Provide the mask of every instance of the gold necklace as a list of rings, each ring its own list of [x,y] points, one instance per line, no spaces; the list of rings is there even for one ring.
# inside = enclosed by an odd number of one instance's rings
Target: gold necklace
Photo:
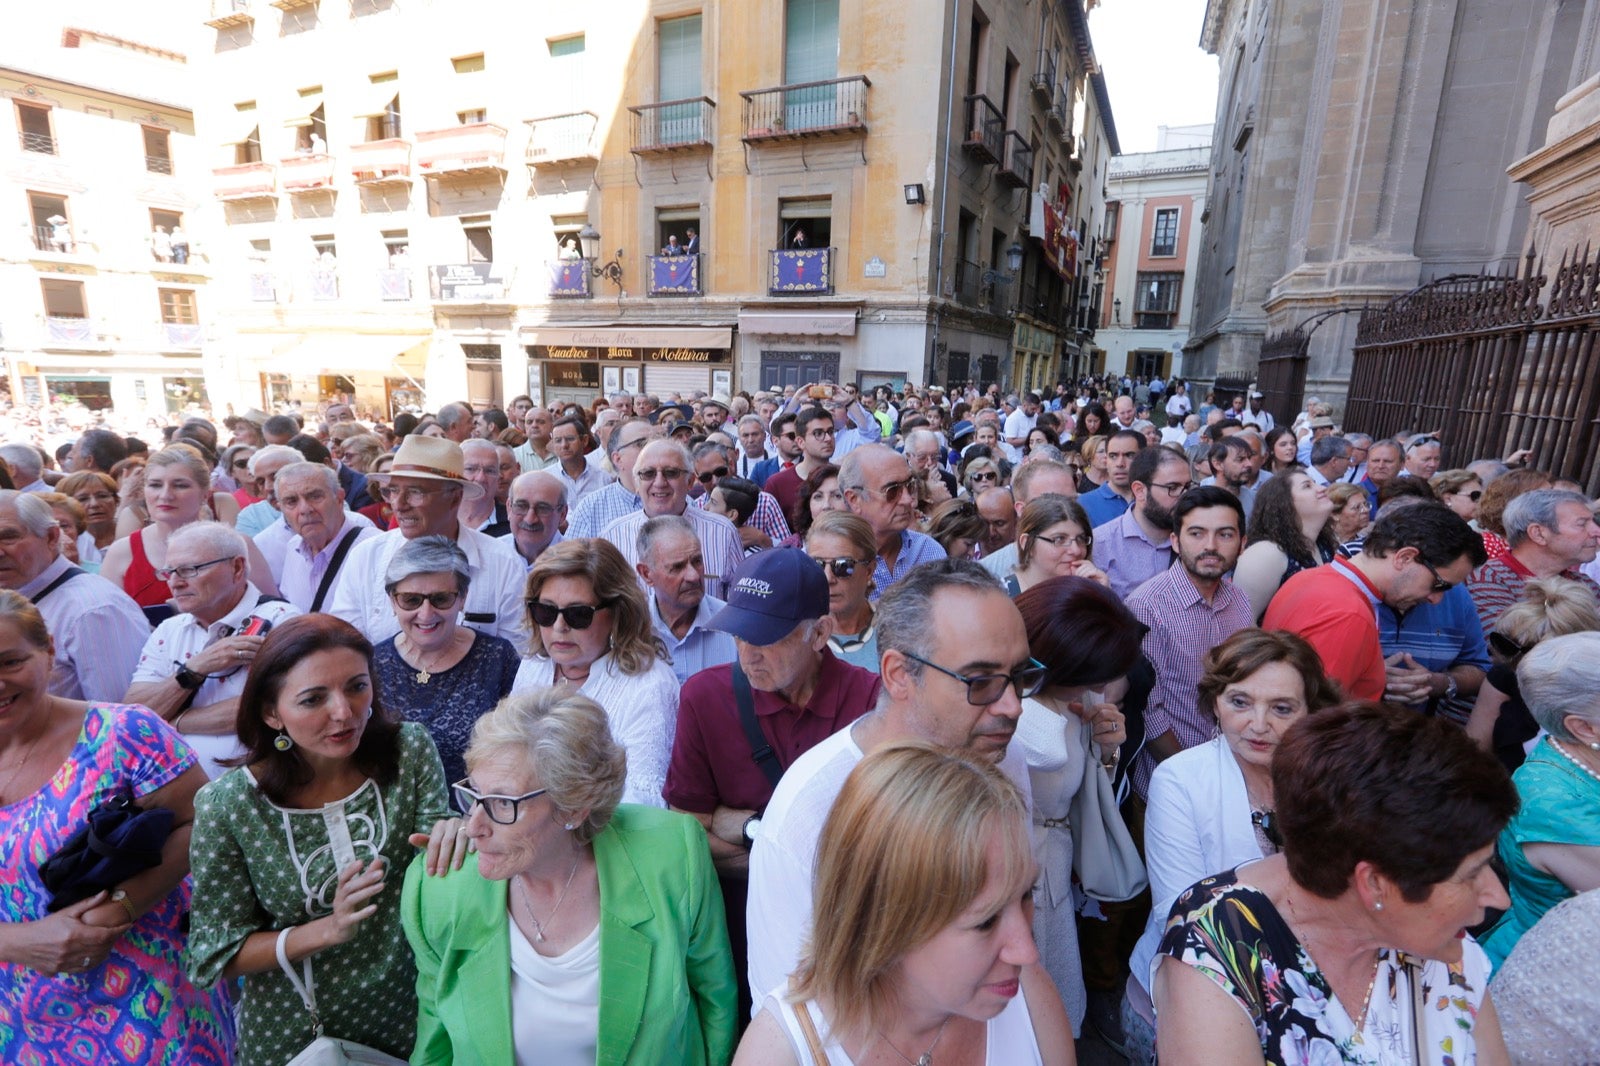
[[[49,730],[48,720],[45,726],[29,743],[18,762],[14,764],[3,785],[0,785],[0,798],[9,795],[9,789],[20,770],[27,764],[38,742]]]
[[[407,636],[406,643],[409,648],[409,654],[417,660],[418,668],[414,674],[415,681],[422,685],[427,685],[433,675],[433,671],[426,665],[426,661],[420,650]],[[441,658],[448,656],[452,650],[456,639],[453,634],[450,642],[434,660],[434,667],[436,667]]]
[[[1363,1031],[1377,977],[1381,968],[1382,950],[1374,951],[1372,973],[1365,991],[1358,1014],[1352,1017],[1357,1034]],[[1291,895],[1285,894],[1291,915],[1297,925],[1301,924]],[[1332,986],[1326,971],[1319,964],[1318,968],[1332,992]],[[1303,931],[1297,931],[1297,936],[1309,946],[1310,937]]]

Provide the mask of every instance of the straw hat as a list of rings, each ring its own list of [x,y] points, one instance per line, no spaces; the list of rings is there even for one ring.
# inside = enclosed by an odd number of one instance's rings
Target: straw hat
[[[393,476],[402,476],[413,479],[446,482],[463,488],[465,499],[478,499],[484,494],[482,486],[467,480],[463,474],[464,460],[460,445],[447,439],[412,434],[404,437],[388,471],[369,475],[369,479],[385,487]]]

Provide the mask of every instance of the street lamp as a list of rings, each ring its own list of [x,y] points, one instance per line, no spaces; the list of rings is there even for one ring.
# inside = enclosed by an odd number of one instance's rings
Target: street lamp
[[[592,275],[596,278],[603,278],[613,284],[621,293],[623,282],[623,270],[621,264],[623,250],[619,248],[611,261],[601,264],[599,260],[601,234],[590,224],[586,224],[578,234],[585,258],[590,261]]]
[[[1120,298],[1113,298],[1114,322],[1120,326],[1121,316],[1122,302]]]
[[[982,273],[981,282],[982,286],[990,286],[996,284],[1008,284],[1019,270],[1023,259],[1023,248],[1015,242],[1005,250],[1007,269],[1005,273],[992,269],[987,269]]]

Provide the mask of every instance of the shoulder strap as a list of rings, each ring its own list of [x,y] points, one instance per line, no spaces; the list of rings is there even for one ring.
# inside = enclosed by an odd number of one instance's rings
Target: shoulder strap
[[[67,582],[87,572],[74,565],[69,567],[54,580],[30,598],[31,602],[36,606],[54,591]]]
[[[793,1007],[797,1023],[811,1053],[814,1066],[828,1066],[829,1060],[822,1046],[820,1037],[806,1002],[800,1002]]]
[[[323,1035],[323,1026],[317,1013],[314,992],[311,962],[309,957],[302,962],[304,980],[296,972],[288,957],[286,945],[292,926],[279,932],[275,942],[275,954],[279,966],[300,998],[305,1008],[312,1018],[314,1035],[319,1038]]]
[[[335,550],[317,590],[310,610],[311,614],[319,612],[332,583],[359,533],[359,528],[352,527],[344,536]]]
[[[764,736],[755,713],[752,687],[736,659],[732,664],[732,680],[742,728],[750,746],[753,760],[773,787],[777,785],[783,770],[775,752]]]

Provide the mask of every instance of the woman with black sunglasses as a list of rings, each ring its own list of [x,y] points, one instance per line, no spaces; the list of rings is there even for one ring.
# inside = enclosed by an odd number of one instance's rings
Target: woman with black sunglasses
[[[525,600],[531,623],[533,657],[524,660],[513,683],[513,693],[560,685],[575,689],[605,708],[613,734],[627,752],[627,775],[622,801],[660,807],[675,729],[680,687],[666,651],[653,628],[647,599],[632,568],[614,544],[599,538],[580,538],[553,545],[541,554],[527,576]]]
[[[471,576],[467,556],[452,538],[432,534],[406,541],[390,560],[384,585],[401,632],[377,645],[374,652],[375,672],[386,703],[402,720],[423,723],[438,748],[448,780],[455,781],[465,775],[463,758],[475,722],[509,693],[521,661],[515,647],[506,639],[460,624]]]
[[[1471,522],[1476,519],[1479,502],[1484,492],[1484,484],[1477,474],[1465,469],[1453,469],[1436,474],[1429,481],[1438,498],[1465,520]]]

